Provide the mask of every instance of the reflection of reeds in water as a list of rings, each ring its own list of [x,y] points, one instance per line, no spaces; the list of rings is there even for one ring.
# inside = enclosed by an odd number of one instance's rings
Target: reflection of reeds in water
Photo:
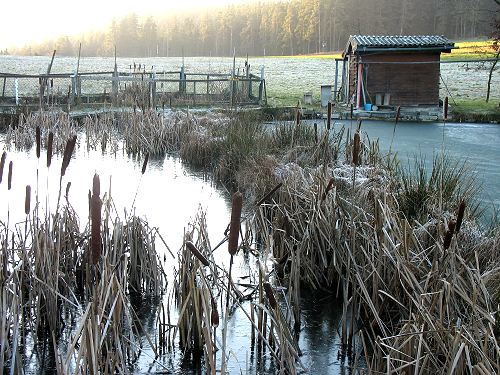
[[[47,347],[52,353],[57,372],[63,374],[77,372],[104,373],[127,372],[129,367],[138,359],[143,339],[149,340],[153,351],[157,348],[145,333],[129,300],[129,294],[159,298],[164,292],[166,280],[155,249],[153,232],[143,220],[133,217],[123,223],[118,219],[111,221],[109,200],[105,202],[105,215],[103,219],[98,176],[93,181],[91,212],[91,225],[80,231],[75,213],[69,204],[58,207],[55,212],[38,217],[38,207],[31,211],[31,186],[26,186],[24,209],[27,219],[24,233],[11,232],[8,223],[0,234],[0,367],[9,369],[14,373],[23,373],[26,343],[34,340],[41,346]],[[61,167],[61,180],[67,168],[77,139],[73,137],[68,140]],[[52,136],[48,143],[47,168],[52,164],[51,144],[59,142]],[[12,160],[9,164],[8,189],[12,187]],[[77,327],[68,327],[70,316],[77,320]],[[7,163],[4,155],[2,164]]]

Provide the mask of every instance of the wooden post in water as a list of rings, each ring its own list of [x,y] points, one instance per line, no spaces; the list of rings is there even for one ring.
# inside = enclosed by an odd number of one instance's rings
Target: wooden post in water
[[[2,97],[2,98],[5,97],[6,80],[6,77],[4,77],[3,82]]]
[[[117,104],[118,94],[119,76],[117,68],[117,62],[116,47],[115,45],[114,52],[114,69],[112,77],[112,103],[115,107]]]
[[[347,86],[346,67],[346,60],[343,60],[342,71],[341,85],[342,87],[342,96],[341,101],[343,102],[347,102],[348,91]]]
[[[338,88],[338,64],[339,60],[337,59],[335,59],[335,69],[334,86],[334,101],[337,102],[338,94],[337,90]]]
[[[231,96],[230,101],[231,107],[233,107],[235,103],[234,104],[235,88],[235,48],[233,51],[233,65],[231,79],[231,84],[230,88]]]
[[[48,81],[48,77],[50,73],[51,69],[54,59],[56,52],[56,50],[54,50],[52,56],[51,61],[48,67],[47,72],[47,76],[43,78],[40,82],[40,96],[39,101],[40,99],[39,106],[40,104],[40,109],[42,109],[43,103],[43,99],[45,91],[46,86]]]
[[[196,105],[196,81],[193,81],[193,105]]]

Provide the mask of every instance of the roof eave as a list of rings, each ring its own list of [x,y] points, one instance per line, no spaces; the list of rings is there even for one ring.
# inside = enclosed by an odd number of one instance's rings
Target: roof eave
[[[451,45],[446,46],[426,47],[359,47],[351,51],[354,53],[359,53],[382,52],[416,52],[431,51],[436,52],[434,51],[445,52],[451,52],[451,48],[452,49],[458,48]]]

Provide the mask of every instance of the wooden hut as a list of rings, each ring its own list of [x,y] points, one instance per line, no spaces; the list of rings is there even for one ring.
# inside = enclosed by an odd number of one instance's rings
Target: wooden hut
[[[348,68],[344,70],[345,79],[343,96],[358,108],[363,107],[364,104],[373,104],[391,106],[416,106],[420,105],[437,106],[439,102],[440,56],[442,52],[449,53],[454,48],[454,43],[442,36],[372,36],[354,35],[350,37],[342,56]]]

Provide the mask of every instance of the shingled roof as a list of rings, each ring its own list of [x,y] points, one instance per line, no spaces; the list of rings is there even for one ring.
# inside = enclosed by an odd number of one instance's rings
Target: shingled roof
[[[427,50],[444,51],[448,51],[454,48],[454,43],[445,37],[444,36],[430,35],[408,36],[377,36],[355,35],[351,35],[344,51],[344,55],[357,52],[361,53],[366,52],[393,51],[422,51]]]

